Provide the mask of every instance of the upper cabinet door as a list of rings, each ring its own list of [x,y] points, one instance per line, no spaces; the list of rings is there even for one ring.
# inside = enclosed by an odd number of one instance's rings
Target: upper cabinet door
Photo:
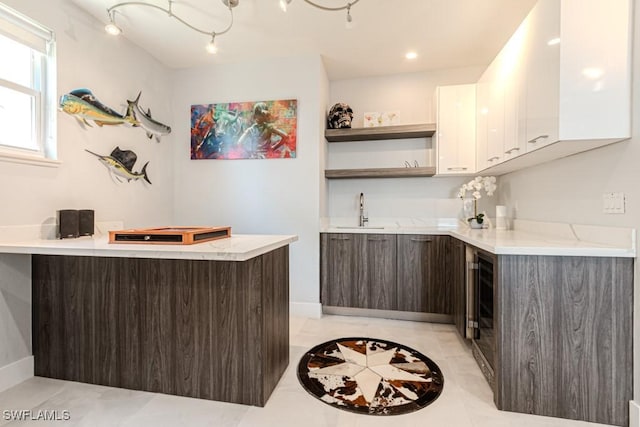
[[[539,0],[527,18],[527,34],[523,52],[524,66],[526,73],[526,138],[527,142],[526,151],[532,151],[559,140],[559,129],[560,39],[560,0]]]
[[[562,0],[560,8],[561,12],[561,29],[559,81],[560,93],[559,103],[560,113],[560,140],[608,140],[612,142],[627,138],[631,136],[631,29],[631,0]]]
[[[437,88],[437,109],[436,142],[438,161],[436,172],[440,175],[473,174],[476,170],[476,119],[475,115],[476,99],[476,84],[467,84],[465,85],[442,86]]]
[[[508,79],[503,76],[502,71],[504,52],[500,52],[496,59],[489,67],[489,77],[488,89],[489,95],[488,104],[487,127],[487,157],[486,161],[488,166],[492,166],[503,161],[505,126],[504,114],[505,114],[504,96],[505,92],[504,89]]]
[[[526,152],[527,141],[526,136],[526,71],[524,65],[524,52],[529,21],[525,20],[519,27],[502,51],[501,70],[500,74],[504,84],[504,142],[503,161],[518,157]]]
[[[477,94],[476,103],[476,164],[478,172],[488,167],[488,123],[490,92],[490,70],[486,70],[478,81],[476,89]]]

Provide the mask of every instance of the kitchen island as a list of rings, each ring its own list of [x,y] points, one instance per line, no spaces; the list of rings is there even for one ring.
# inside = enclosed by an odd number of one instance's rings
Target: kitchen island
[[[33,350],[35,361],[35,375],[53,378],[259,406],[264,406],[289,362],[289,255],[288,244],[297,240],[297,236],[239,236],[188,246],[132,244],[108,244],[105,238],[83,238],[63,241],[45,240],[0,244],[0,253],[32,254],[33,322]]]

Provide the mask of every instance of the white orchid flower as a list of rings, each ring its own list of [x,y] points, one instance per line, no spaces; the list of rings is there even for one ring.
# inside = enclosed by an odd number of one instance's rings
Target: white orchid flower
[[[484,190],[488,196],[493,196],[497,188],[496,181],[496,177],[492,176],[486,177],[478,176],[473,179],[466,184],[462,184],[456,196],[464,200],[467,191],[472,191],[472,196],[476,201],[482,197],[481,192],[484,188]]]

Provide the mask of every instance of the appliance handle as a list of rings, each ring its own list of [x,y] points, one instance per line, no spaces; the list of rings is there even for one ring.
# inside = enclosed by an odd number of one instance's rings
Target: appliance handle
[[[466,325],[466,338],[471,340],[475,338],[477,329],[474,327],[477,323],[476,315],[477,311],[476,302],[477,298],[476,279],[476,273],[478,268],[476,251],[465,245],[465,256],[466,266],[465,271],[466,293],[466,311],[465,315]]]

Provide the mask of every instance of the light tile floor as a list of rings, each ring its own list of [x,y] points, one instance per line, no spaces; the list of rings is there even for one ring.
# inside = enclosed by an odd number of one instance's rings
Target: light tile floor
[[[291,318],[291,363],[264,409],[254,407],[121,389],[35,377],[0,394],[0,426],[47,425],[100,427],[105,426],[146,427],[180,426],[245,427],[299,427],[376,427],[380,426],[405,427],[425,426],[438,427],[560,427],[597,426],[597,424],[498,411],[493,404],[491,391],[475,362],[467,345],[456,333],[453,326],[425,323],[356,317],[325,316],[321,319]],[[329,340],[349,336],[359,336],[383,339],[400,343],[420,351],[438,364],[444,374],[444,391],[435,402],[423,409],[406,415],[390,416],[370,416],[351,413],[330,407],[310,395],[299,385],[296,375],[297,364],[305,351],[318,344]],[[41,421],[21,422],[5,420],[3,410],[69,410],[71,417],[69,421]]]

